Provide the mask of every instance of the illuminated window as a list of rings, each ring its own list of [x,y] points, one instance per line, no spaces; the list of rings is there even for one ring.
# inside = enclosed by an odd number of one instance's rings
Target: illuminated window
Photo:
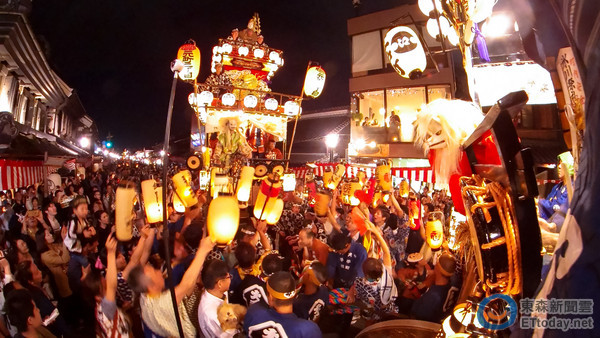
[[[359,106],[359,110],[362,115],[363,119],[361,122],[361,126],[383,126],[383,118],[385,114],[384,103],[384,93],[382,89],[378,91],[374,91],[366,92],[361,93]]]
[[[441,86],[428,86],[427,88],[428,98],[428,102],[431,102],[436,100],[442,98],[450,99],[450,86],[448,85],[443,85]]]
[[[417,111],[426,101],[425,87],[412,87],[410,88],[403,88],[389,89],[386,91],[387,109],[386,119],[388,126],[393,112],[400,117],[400,142],[412,142],[414,137],[414,129],[412,124],[416,118]]]

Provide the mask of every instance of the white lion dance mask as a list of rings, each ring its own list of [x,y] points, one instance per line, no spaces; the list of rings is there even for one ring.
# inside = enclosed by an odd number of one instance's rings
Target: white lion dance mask
[[[433,165],[436,175],[436,183],[446,184],[452,175],[458,172],[459,163],[462,151],[461,146],[464,141],[468,138],[482,121],[484,116],[481,111],[477,106],[470,102],[459,100],[438,99],[423,107],[418,114],[414,123],[416,131],[415,142],[417,145],[423,148],[426,154],[431,151],[435,151]]]

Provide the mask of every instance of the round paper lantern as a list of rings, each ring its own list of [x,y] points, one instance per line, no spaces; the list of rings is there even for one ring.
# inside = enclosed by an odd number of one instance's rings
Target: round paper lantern
[[[299,104],[295,101],[287,101],[284,105],[284,112],[287,116],[288,115],[294,116],[298,114],[300,110]]]
[[[249,52],[249,48],[245,46],[240,46],[238,50],[238,54],[242,56],[247,56]]]
[[[233,46],[227,43],[226,43],[222,45],[221,49],[221,53],[226,54],[230,54],[233,50]]]
[[[437,20],[435,19],[428,19],[426,27],[429,35],[435,38],[439,36],[440,32],[440,31]],[[447,36],[451,28],[450,29],[450,24],[447,18],[443,16],[440,16],[439,19],[440,24],[442,33],[443,36]]]
[[[440,220],[435,220],[426,222],[426,240],[428,245],[434,250],[440,248],[443,242],[444,237],[443,226]]]
[[[278,107],[278,103],[276,99],[272,98],[268,98],[265,102],[264,104],[266,109],[272,111],[276,110]]]
[[[254,108],[257,106],[258,100],[256,96],[252,95],[247,95],[246,97],[245,95],[243,102],[245,107],[250,108]]]
[[[177,58],[183,62],[184,66],[183,70],[179,72],[179,76],[182,80],[187,81],[191,81],[197,78],[200,68],[200,62],[201,60],[200,51],[197,47],[195,43],[187,43],[183,45],[179,48]]]
[[[248,166],[244,166],[241,171],[240,177],[238,181],[237,187],[237,191],[236,195],[238,201],[243,202],[248,202],[250,195],[255,170],[254,167]]]
[[[276,51],[271,51],[269,54],[269,59],[277,63],[280,58],[279,52],[278,54]]]
[[[232,93],[226,93],[222,95],[221,101],[222,103],[227,106],[232,106],[235,104],[236,100],[236,98],[234,94]]]
[[[418,2],[418,6],[421,11],[424,15],[429,16],[430,12],[434,10],[434,4],[432,0],[419,0]],[[442,10],[442,8],[440,0],[435,0],[435,5],[438,11],[438,12]]]
[[[273,207],[271,209],[269,214],[266,219],[267,224],[272,225],[276,224],[280,218],[281,215],[283,210],[284,204],[283,200],[278,198],[277,198],[274,203]]]
[[[141,181],[141,187],[145,210],[148,223],[155,223],[162,222],[163,218],[162,199],[162,187],[157,187],[157,182],[153,179]]]
[[[485,20],[492,14],[493,8],[496,3],[496,0],[467,0],[467,15],[474,23],[479,23]]]
[[[136,192],[133,186],[129,187],[123,187],[119,186],[116,191],[115,208],[115,214],[116,236],[119,241],[129,241],[132,237],[132,225],[135,214],[133,209],[136,196]]]
[[[199,104],[202,105],[210,105],[212,102],[214,98],[214,96],[212,92],[208,91],[202,91],[199,95],[200,101],[199,99]]]
[[[385,50],[391,65],[396,71],[400,75],[405,78],[411,78],[411,74],[415,76],[423,72],[427,65],[426,55],[421,42],[416,34],[411,28],[403,26],[398,26],[391,29],[386,35],[384,41]]]
[[[320,95],[323,89],[325,83],[326,75],[325,71],[319,66],[314,66],[309,68],[306,74],[304,85],[304,93],[308,96],[312,96],[310,97],[316,98]]]
[[[226,246],[232,241],[237,232],[239,224],[239,219],[240,215],[237,200],[231,196],[219,196],[211,201],[208,211],[207,218],[207,225],[208,233],[212,241],[216,243],[220,246]]]
[[[259,48],[260,49],[254,49],[253,54],[255,58],[259,58],[259,59],[264,57],[265,53],[264,50]]]
[[[192,107],[196,107],[200,105],[200,95],[193,92],[189,94],[188,98],[188,102]]]

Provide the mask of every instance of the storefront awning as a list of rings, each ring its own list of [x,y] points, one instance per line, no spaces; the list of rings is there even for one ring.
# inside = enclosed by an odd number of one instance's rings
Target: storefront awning
[[[410,181],[419,181],[431,183],[435,183],[435,177],[433,169],[430,167],[408,168],[393,168],[391,170],[392,175],[399,178],[404,178]],[[316,168],[304,167],[300,167],[290,168],[298,178],[304,178],[309,171],[313,171],[315,175],[322,176],[326,169],[334,170],[334,169],[337,164],[326,163],[322,164],[315,164]],[[346,164],[346,177],[354,179],[359,171],[364,171],[369,178],[375,175],[375,167],[361,167]]]
[[[0,190],[5,190],[26,187],[33,184],[41,182],[43,179],[43,161],[30,161],[10,160],[0,159]]]

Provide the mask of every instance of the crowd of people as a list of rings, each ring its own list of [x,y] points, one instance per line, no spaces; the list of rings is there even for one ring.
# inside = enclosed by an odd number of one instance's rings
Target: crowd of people
[[[302,198],[304,183],[299,181],[297,192],[283,195],[286,205],[278,222],[271,226],[250,216],[246,209],[241,210],[239,229],[234,241],[225,248],[215,246],[207,233],[205,219],[208,204],[205,192],[197,189],[199,204],[178,213],[170,203],[167,232],[163,232],[162,224],[146,224],[142,202],[137,204],[132,241],[121,242],[116,239],[114,224],[116,192],[119,185],[135,183],[138,189],[140,181],[160,175],[154,167],[123,164],[96,172],[88,171],[85,177],[63,177],[63,185],[45,195],[42,186],[1,193],[2,253],[2,278],[0,334],[6,337],[92,337],[177,337],[182,329],[184,337],[266,336],[318,337],[325,333],[351,337],[370,324],[394,318],[415,318],[439,323],[452,307],[452,287],[460,288],[460,264],[446,246],[436,250],[427,249],[424,228],[430,212],[440,211],[448,222],[453,203],[444,191],[429,192],[427,188],[402,196],[394,190],[387,202],[351,207],[343,205],[339,189],[334,189],[326,216],[317,215],[309,199]],[[168,234],[171,261],[166,260],[163,233]],[[175,295],[180,329],[176,319],[171,292]],[[422,212],[416,219],[410,210],[415,204]]]

